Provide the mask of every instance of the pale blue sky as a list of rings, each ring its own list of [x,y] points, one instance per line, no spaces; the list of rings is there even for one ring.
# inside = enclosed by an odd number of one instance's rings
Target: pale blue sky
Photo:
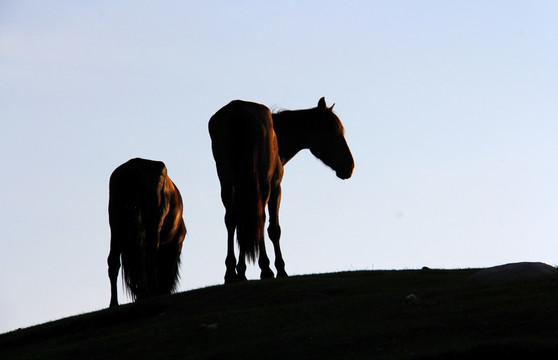
[[[187,231],[182,258],[181,291],[223,283],[226,232],[207,126],[210,116],[234,98],[256,101],[275,109],[312,108],[323,95],[343,122],[356,165],[352,179],[343,182],[305,150],[285,167],[281,213],[283,251],[288,272],[293,275],[358,269],[451,268],[488,266],[517,261],[540,261],[558,265],[558,66],[558,4],[553,1],[172,1],[0,1],[0,125],[0,332],[107,307],[110,293],[106,262],[109,247],[108,206],[108,178],[116,166],[136,156],[165,161],[171,177],[183,193]],[[260,271],[250,266],[248,277],[256,280]]]

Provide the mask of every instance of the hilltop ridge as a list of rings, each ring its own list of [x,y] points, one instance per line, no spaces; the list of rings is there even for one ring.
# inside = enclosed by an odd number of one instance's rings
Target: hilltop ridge
[[[558,294],[558,277],[551,277],[494,284],[472,285],[466,280],[476,270],[429,270],[363,271],[310,275],[209,287],[157,298],[68,318],[0,335],[0,359],[69,359],[82,358],[95,359],[150,358],[183,359],[257,358],[280,359],[289,358],[306,359],[373,358],[377,359],[418,358],[465,358],[478,354],[506,355],[558,353],[558,313],[554,311]]]

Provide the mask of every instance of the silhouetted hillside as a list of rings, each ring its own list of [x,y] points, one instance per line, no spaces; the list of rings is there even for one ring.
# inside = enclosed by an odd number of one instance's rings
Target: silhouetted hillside
[[[539,356],[550,353],[558,356],[558,311],[558,278],[553,277],[488,285],[470,285],[466,280],[475,270],[418,270],[414,271],[365,271],[303,276],[267,281],[252,281],[234,285],[210,287],[136,303],[69,318],[5,334],[0,336],[0,359],[238,359],[360,359],[388,359],[411,358],[438,359],[454,358],[458,359],[473,358],[480,354],[507,356]]]

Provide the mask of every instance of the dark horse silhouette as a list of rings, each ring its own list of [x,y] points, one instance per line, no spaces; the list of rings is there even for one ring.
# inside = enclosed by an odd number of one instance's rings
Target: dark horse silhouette
[[[278,216],[281,194],[281,182],[283,174],[283,166],[302,149],[308,149],[318,158],[335,171],[339,178],[346,179],[351,177],[354,166],[354,161],[344,136],[344,129],[339,119],[326,104],[325,99],[321,97],[316,108],[292,111],[283,111],[272,114],[266,106],[260,104],[236,100],[223,107],[212,116],[209,122],[209,131],[212,142],[212,149],[221,186],[221,198],[226,210],[225,221],[228,234],[225,283],[245,280],[246,260],[254,262],[257,256],[262,279],[274,277],[265,248],[264,238],[265,208],[267,203],[270,222],[268,229],[268,235],[274,247],[277,276],[287,276],[279,242],[281,231]],[[236,229],[239,248],[239,259],[237,265],[234,250],[234,234]]]
[[[110,177],[109,192],[109,220],[111,232],[110,252],[108,258],[108,271],[111,284],[111,297],[110,306],[118,305],[116,282],[122,259],[123,277],[129,294],[134,300],[159,295],[169,294],[175,290],[178,282],[181,249],[186,230],[182,216],[183,212],[182,198],[178,189],[167,175],[167,168],[163,162],[134,158],[116,168]]]

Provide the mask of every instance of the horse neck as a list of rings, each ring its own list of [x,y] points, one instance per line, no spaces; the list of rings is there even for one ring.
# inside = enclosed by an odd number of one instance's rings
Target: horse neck
[[[301,150],[309,148],[312,136],[312,118],[312,109],[306,110],[288,110],[273,114],[274,130],[276,134],[278,143],[280,159],[284,165]]]

